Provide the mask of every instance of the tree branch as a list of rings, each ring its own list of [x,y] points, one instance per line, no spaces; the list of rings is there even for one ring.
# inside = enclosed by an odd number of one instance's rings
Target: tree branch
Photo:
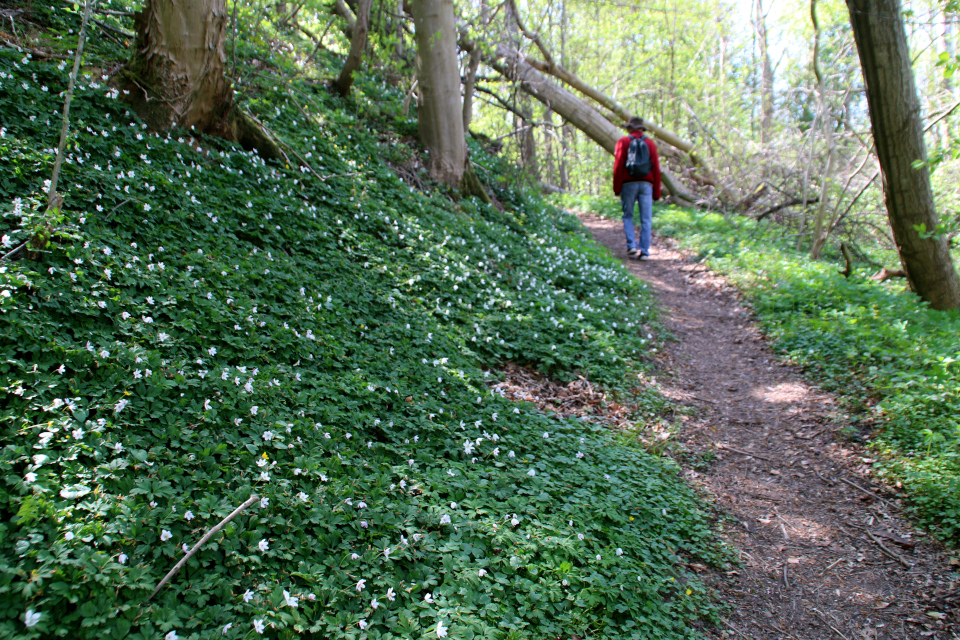
[[[48,209],[54,208],[62,203],[62,199],[58,200],[56,192],[60,170],[62,166],[69,128],[69,112],[75,85],[81,63],[85,41],[86,31],[95,0],[86,0],[78,41],[77,51],[75,56],[73,69],[69,79],[68,88],[64,104],[61,131],[57,154],[48,192]]]
[[[169,580],[173,578],[191,557],[196,554],[207,541],[233,519],[249,506],[258,500],[258,496],[252,494],[248,499],[225,518],[218,524],[207,532],[193,548],[170,570],[144,602],[143,604],[148,603],[162,588]]]

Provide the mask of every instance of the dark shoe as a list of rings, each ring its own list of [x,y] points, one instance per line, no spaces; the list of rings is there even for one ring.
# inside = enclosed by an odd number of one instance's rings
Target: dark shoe
[[[632,249],[627,252],[628,257],[635,258],[639,257],[641,255],[641,251],[638,249]]]
[[[647,253],[643,253],[638,251],[637,253],[638,257],[639,260],[644,261],[648,260],[650,256]]]

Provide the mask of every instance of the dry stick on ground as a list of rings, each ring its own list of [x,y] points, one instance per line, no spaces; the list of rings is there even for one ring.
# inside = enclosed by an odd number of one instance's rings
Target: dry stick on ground
[[[776,464],[776,461],[770,458],[762,456],[758,454],[740,450],[732,447],[726,444],[718,443],[717,448],[732,451],[732,452],[770,462]]]
[[[818,576],[819,577],[823,576],[825,573],[844,560],[844,558],[842,557],[836,560],[823,570]]]
[[[846,636],[835,627],[828,622],[825,616],[820,613],[815,607],[813,610],[816,614],[819,619],[838,635],[838,636],[844,640],[849,640]]]
[[[196,554],[207,541],[240,513],[259,499],[257,495],[251,495],[245,502],[238,507],[218,524],[207,532],[200,540],[167,574],[161,581],[143,604],[148,603],[162,588],[169,580],[173,578],[176,574],[194,554]]]
[[[909,569],[913,566],[901,556],[888,548],[875,536],[868,530],[864,529],[865,532],[870,539],[877,544],[886,555],[897,561],[906,568]]]
[[[752,640],[745,635],[738,629],[726,620],[723,620],[724,624],[729,628],[734,631],[737,635],[746,640]]]
[[[887,500],[869,490],[866,489],[854,483],[843,478],[838,476],[837,480],[870,496],[880,501],[889,506],[894,506]]]
[[[18,52],[25,51],[36,57],[63,60],[70,60],[71,56],[47,52],[11,42],[5,39],[0,39],[0,41],[7,46],[18,50]]]

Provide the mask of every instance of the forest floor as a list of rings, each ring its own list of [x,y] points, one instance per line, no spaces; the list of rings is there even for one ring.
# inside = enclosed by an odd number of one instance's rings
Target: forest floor
[[[837,399],[806,380],[800,371],[776,359],[734,289],[717,275],[676,251],[671,240],[656,237],[650,261],[627,260],[621,222],[580,212],[579,217],[597,240],[626,262],[629,271],[652,287],[663,309],[663,325],[675,336],[658,355],[658,387],[666,397],[692,408],[675,437],[690,454],[682,458],[686,476],[713,499],[724,538],[740,556],[742,564],[724,574],[694,564],[728,607],[725,628],[704,631],[709,637],[814,640],[841,638],[849,640],[960,639],[960,583],[953,561],[939,544],[910,525],[895,494],[869,479],[870,457],[863,447],[851,442]]]

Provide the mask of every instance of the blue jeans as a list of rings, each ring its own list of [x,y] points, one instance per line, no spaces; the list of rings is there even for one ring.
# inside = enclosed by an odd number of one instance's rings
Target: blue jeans
[[[638,249],[645,255],[649,254],[652,226],[652,184],[644,181],[623,183],[620,196],[622,205],[623,221],[628,251]],[[633,219],[634,203],[639,203],[640,225],[640,237],[638,245],[635,237]]]

